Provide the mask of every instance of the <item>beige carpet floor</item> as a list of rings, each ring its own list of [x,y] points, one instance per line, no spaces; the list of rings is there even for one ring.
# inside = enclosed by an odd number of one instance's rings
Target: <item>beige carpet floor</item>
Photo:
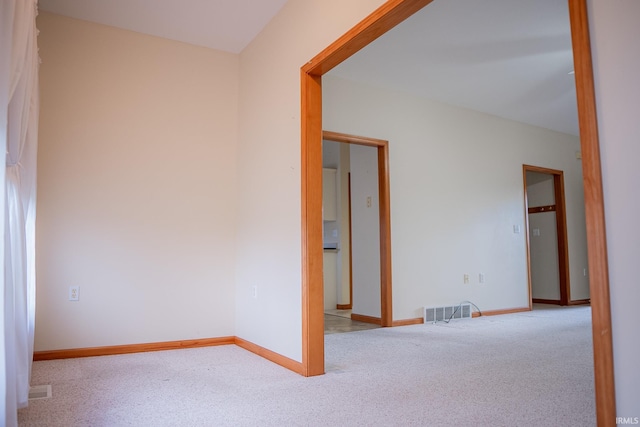
[[[38,362],[34,363],[32,385],[52,384],[52,398],[32,401],[29,407],[19,411],[19,425],[24,426],[433,426],[595,426],[590,318],[590,307],[572,307],[563,309],[540,309],[532,312],[455,321],[451,323],[385,328],[326,336],[326,375],[304,378],[235,346],[227,346],[126,355]]]

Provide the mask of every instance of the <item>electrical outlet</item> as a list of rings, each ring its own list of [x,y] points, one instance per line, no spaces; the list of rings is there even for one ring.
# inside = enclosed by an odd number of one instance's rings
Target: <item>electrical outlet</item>
[[[469,274],[464,274],[463,277],[463,283],[465,284],[469,284],[470,281]]]
[[[69,301],[79,301],[79,286],[71,286],[69,289]]]
[[[485,284],[485,277],[484,273],[479,273],[479,283],[483,284],[484,282]]]
[[[257,298],[258,296],[257,289],[257,285],[253,285],[252,290],[252,294],[253,298]]]

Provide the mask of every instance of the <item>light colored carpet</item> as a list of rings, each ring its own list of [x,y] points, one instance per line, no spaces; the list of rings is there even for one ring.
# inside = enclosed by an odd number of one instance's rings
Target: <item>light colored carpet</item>
[[[228,346],[115,356],[39,362],[34,363],[32,384],[53,384],[53,398],[33,401],[29,407],[19,411],[19,425],[24,426],[394,426],[458,425],[463,426],[530,426],[595,425],[590,314],[590,307],[572,307],[564,309],[542,309],[526,313],[462,320],[456,323],[388,328],[326,336],[326,376],[304,378],[235,346]]]

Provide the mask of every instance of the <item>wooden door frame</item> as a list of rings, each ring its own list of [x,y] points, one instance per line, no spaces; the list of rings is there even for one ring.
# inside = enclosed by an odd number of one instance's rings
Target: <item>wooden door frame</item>
[[[312,59],[301,68],[301,169],[302,287],[302,372],[307,376],[324,374],[324,345],[322,267],[322,219],[321,215],[322,197],[322,76],[355,53],[433,1],[431,0],[389,0]],[[598,425],[611,425],[616,416],[609,280],[601,167],[591,50],[586,0],[568,0],[574,62],[577,104],[583,165],[583,174],[590,282],[596,406]]]
[[[392,284],[391,261],[391,232],[390,209],[389,166],[389,141],[328,131],[322,131],[322,139],[330,141],[372,147],[377,149],[377,162],[379,205],[380,264],[380,280],[381,314],[379,324],[384,327],[393,326],[392,305]],[[353,297],[351,288],[350,292],[351,302]]]
[[[533,303],[531,269],[530,243],[529,224],[529,209],[527,189],[527,172],[534,172],[551,175],[553,178],[555,204],[558,262],[560,297],[559,304],[563,306],[569,305],[570,299],[570,276],[569,265],[568,242],[566,219],[566,206],[564,186],[564,176],[563,171],[552,169],[528,165],[523,165],[524,200],[525,210],[526,244],[529,298],[529,304],[531,309]],[[540,302],[559,303],[550,301],[537,301]]]

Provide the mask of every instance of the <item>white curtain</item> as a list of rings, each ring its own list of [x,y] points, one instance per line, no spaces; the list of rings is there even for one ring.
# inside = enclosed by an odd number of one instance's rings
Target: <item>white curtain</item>
[[[7,105],[6,138],[5,236],[4,255],[4,346],[6,390],[5,407],[5,426],[17,425],[17,408],[28,405],[28,397],[33,349],[35,310],[35,214],[36,192],[36,159],[39,103],[37,31],[36,26],[37,0],[0,0],[7,9],[13,9],[10,56],[3,50],[0,60],[9,62],[8,92],[1,101]]]

